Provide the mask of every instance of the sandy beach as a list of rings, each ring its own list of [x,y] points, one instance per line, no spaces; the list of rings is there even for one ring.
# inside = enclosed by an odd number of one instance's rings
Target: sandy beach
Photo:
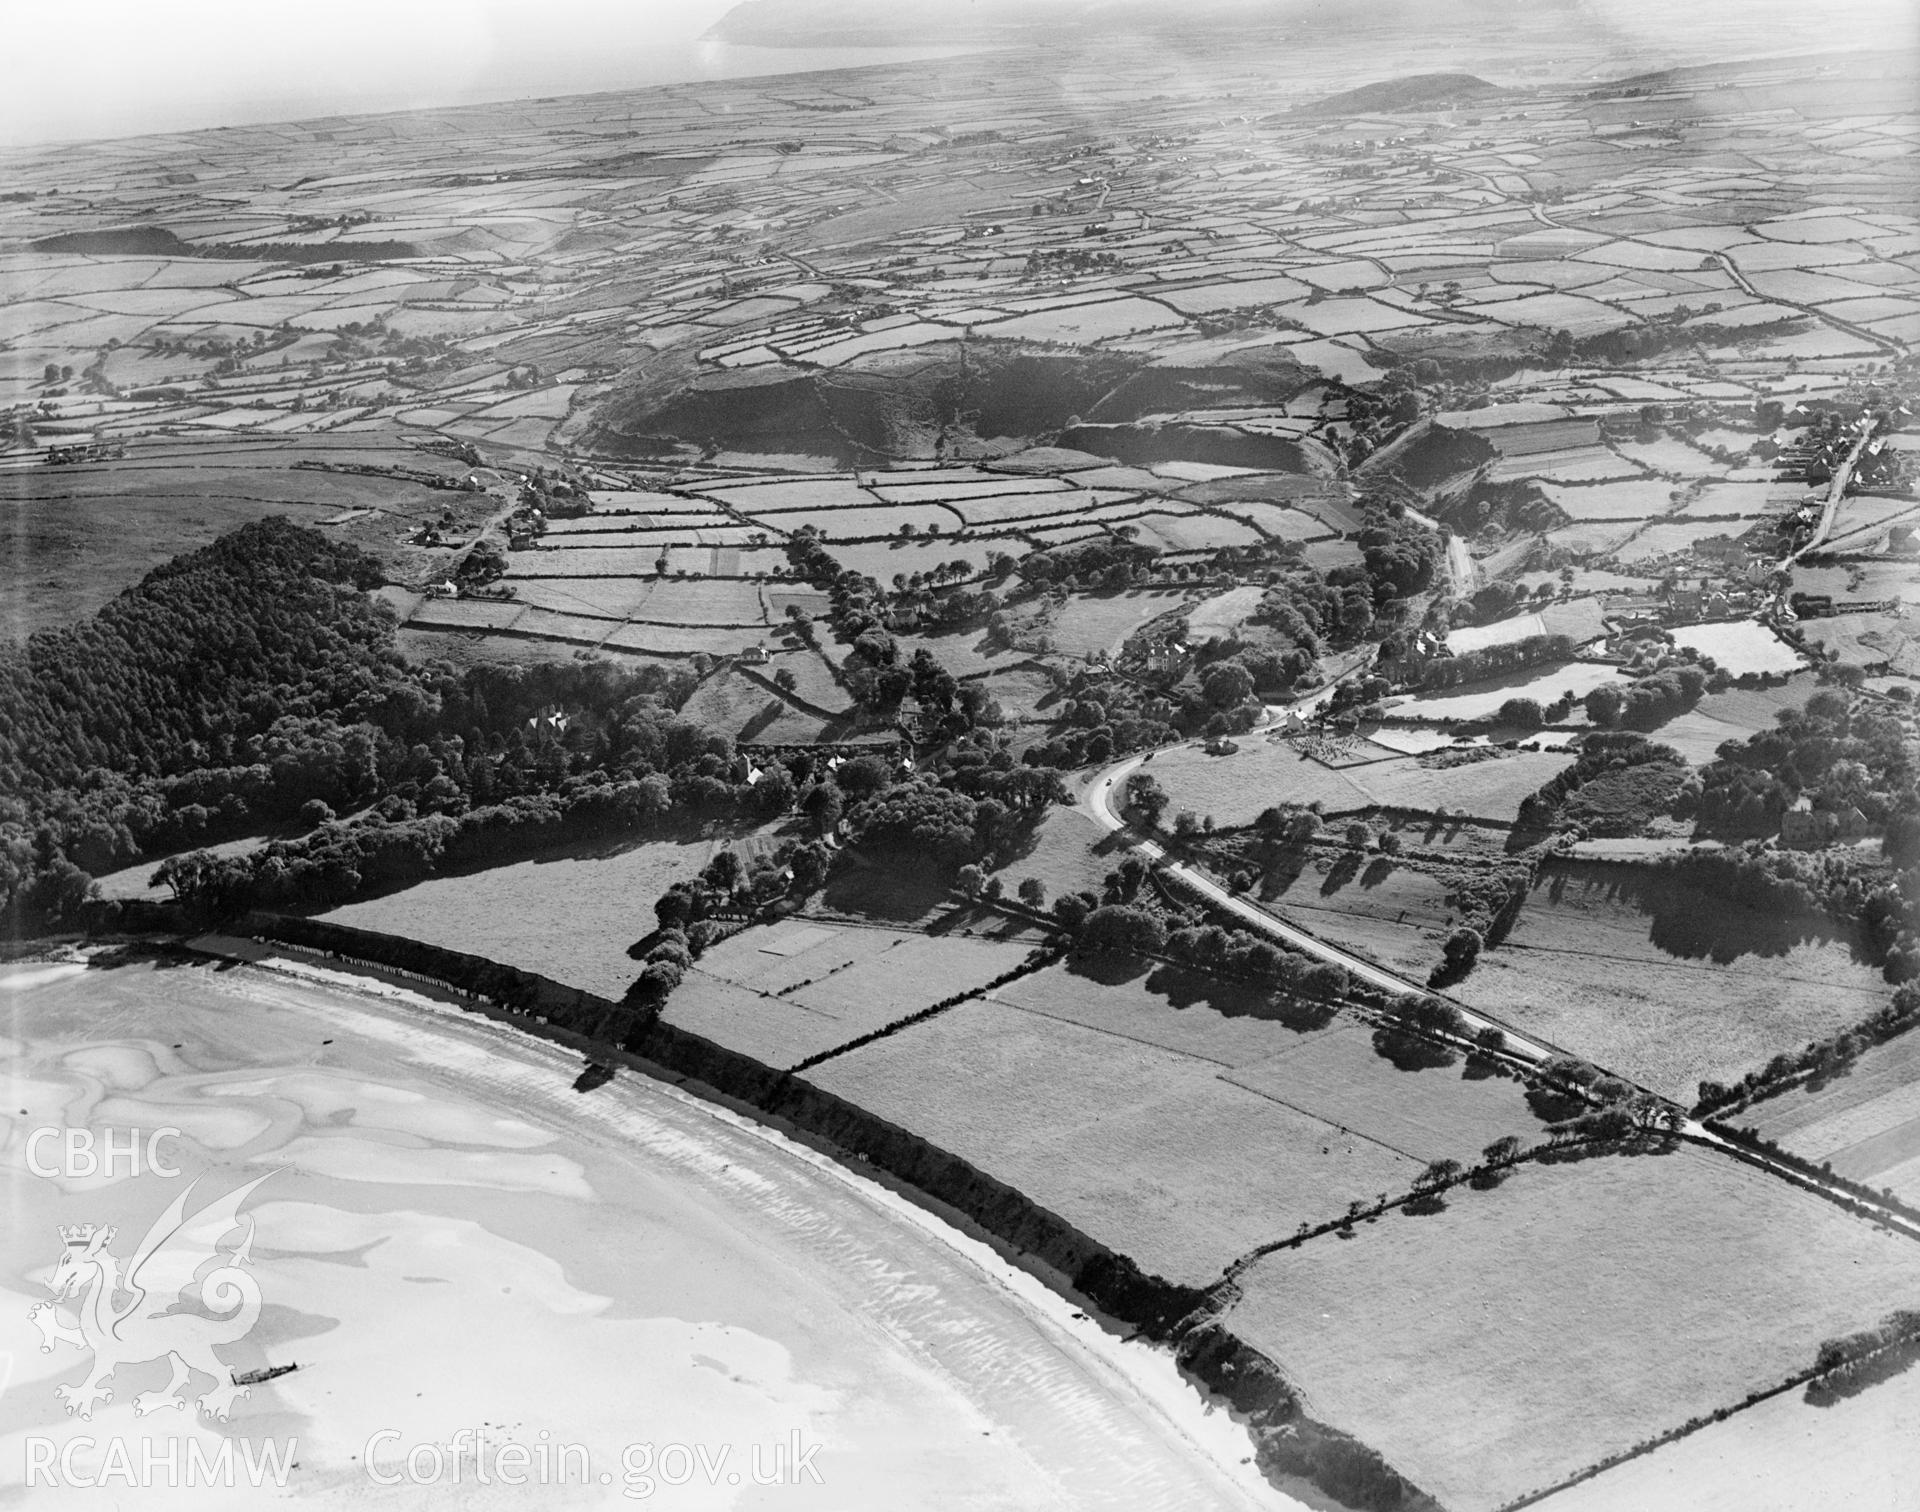
[[[403,1506],[1179,1508],[1288,1505],[1255,1476],[1242,1428],[1203,1405],[1162,1352],[1117,1339],[1023,1271],[894,1193],[744,1118],[628,1072],[586,1095],[573,1091],[577,1056],[421,997],[304,967],[127,966],[109,970],[39,963],[0,968],[7,1102],[0,1118],[8,1214],[0,1261],[0,1500],[77,1506],[258,1505],[263,1498]],[[62,1251],[61,1225],[115,1224],[124,1258],[186,1182],[199,1178],[188,1208],[265,1176],[235,1229],[204,1239],[226,1256],[254,1225],[249,1267],[263,1299],[257,1323],[219,1356],[235,1370],[300,1367],[252,1389],[225,1423],[167,1408],[137,1416],[134,1395],[168,1386],[165,1363],[128,1363],[89,1422],[66,1415],[54,1387],[82,1380],[88,1361],[69,1345],[44,1354],[29,1315]],[[171,1440],[297,1443],[284,1487],[229,1491],[109,1481],[103,1457],[114,1438],[129,1442],[134,1475]],[[177,1175],[78,1170],[53,1128],[170,1134],[156,1148]],[[23,1487],[26,1466],[50,1441],[98,1489]],[[532,1485],[477,1482],[523,1453]]]

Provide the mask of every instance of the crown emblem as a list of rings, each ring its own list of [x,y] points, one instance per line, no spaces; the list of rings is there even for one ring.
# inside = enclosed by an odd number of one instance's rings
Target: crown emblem
[[[90,1244],[99,1230],[95,1224],[85,1224],[71,1227],[63,1226],[59,1228],[59,1235],[69,1247],[84,1247]]]

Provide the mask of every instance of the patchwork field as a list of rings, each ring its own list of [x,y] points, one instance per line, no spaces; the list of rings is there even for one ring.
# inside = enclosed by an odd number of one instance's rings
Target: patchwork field
[[[1920,1298],[1920,1249],[1814,1198],[1726,1159],[1685,1147],[1668,1154],[1522,1166],[1492,1190],[1455,1189],[1437,1215],[1395,1215],[1360,1225],[1350,1242],[1328,1237],[1263,1258],[1242,1275],[1227,1325],[1270,1356],[1304,1392],[1315,1416],[1360,1437],[1451,1510],[1484,1512],[1555,1482],[1606,1456],[1809,1366],[1822,1339],[1875,1323],[1892,1305]]]

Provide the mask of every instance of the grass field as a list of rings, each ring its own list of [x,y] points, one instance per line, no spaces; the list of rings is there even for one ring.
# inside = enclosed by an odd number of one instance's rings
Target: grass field
[[[1359,1227],[1351,1241],[1329,1236],[1260,1260],[1240,1278],[1241,1298],[1225,1321],[1304,1390],[1313,1415],[1376,1446],[1394,1466],[1454,1512],[1485,1512],[1651,1435],[1739,1399],[1810,1364],[1820,1340],[1875,1322],[1893,1307],[1920,1302],[1920,1248],[1733,1161],[1685,1148],[1666,1154],[1522,1167],[1491,1191],[1455,1190],[1440,1214],[1391,1216]]]
[[[1730,1117],[1734,1123],[1753,1126],[1766,1137],[1815,1162],[1829,1162],[1838,1173],[1880,1187],[1889,1187],[1908,1202],[1920,1202],[1920,1039],[1909,1033],[1866,1052],[1839,1077],[1804,1084]]]
[[[1264,808],[1281,802],[1320,803],[1329,815],[1385,806],[1431,812],[1443,806],[1456,815],[1510,824],[1522,798],[1567,765],[1565,752],[1513,752],[1458,767],[1424,766],[1418,756],[1395,757],[1334,769],[1305,756],[1283,740],[1257,739],[1232,755],[1213,756],[1198,748],[1181,747],[1158,756],[1153,773],[1171,797],[1170,811],[1190,810],[1227,828],[1248,825]]]
[[[1718,720],[1756,732],[1774,727],[1779,709],[1801,706],[1819,687],[1812,673],[1803,673],[1788,681],[1771,687],[1754,689],[1730,689],[1721,693],[1709,694],[1696,705],[1696,710]]]
[[[1352,1135],[1423,1164],[1445,1156],[1468,1162],[1494,1140],[1509,1134],[1530,1141],[1544,1128],[1514,1080],[1488,1075],[1450,1055],[1405,1039],[1390,1038],[1319,1005],[1293,1002],[1242,984],[1218,981],[1184,969],[1068,960],[995,991],[994,999],[1028,1012],[1212,1064],[1222,1080],[1319,1119],[1340,1135]]]
[[[1233,1070],[1228,1079],[1420,1161],[1452,1158],[1470,1166],[1493,1140],[1512,1135],[1531,1143],[1545,1125],[1529,1108],[1518,1082],[1499,1076],[1481,1076],[1452,1057],[1403,1040],[1396,1046],[1372,1029],[1349,1025],[1314,1037],[1263,1062]]]
[[[1149,620],[1177,606],[1180,598],[1170,589],[1075,596],[1056,613],[1048,632],[1061,654],[1084,657],[1100,650],[1116,654],[1128,636]]]
[[[1169,813],[1190,810],[1199,815],[1212,815],[1218,825],[1233,827],[1247,825],[1266,807],[1285,802],[1303,804],[1318,801],[1331,813],[1370,806],[1374,800],[1351,774],[1336,771],[1307,758],[1282,740],[1254,739],[1230,756],[1213,756],[1194,746],[1183,746],[1157,755],[1152,772],[1171,798]]]
[[[395,562],[428,555],[392,544],[408,525],[436,517],[445,502],[456,499],[464,516],[472,496],[456,496],[390,477],[338,474],[292,468],[299,453],[272,441],[208,444],[201,455],[168,443],[138,444],[124,461],[75,468],[36,468],[0,473],[0,498],[7,505],[8,529],[0,539],[0,576],[9,586],[0,632],[20,641],[35,631],[91,614],[154,567],[255,519],[276,513],[310,527],[357,508],[378,511],[355,524],[327,529]],[[433,463],[409,447],[376,454],[386,464],[428,467]],[[335,454],[321,447],[311,454],[325,457]]]
[[[1560,751],[1518,752],[1456,767],[1423,766],[1418,758],[1397,759],[1368,765],[1353,774],[1377,805],[1430,812],[1444,806],[1452,813],[1505,823],[1512,822],[1522,799],[1567,766],[1567,754]]]
[[[1801,655],[1781,640],[1766,626],[1754,621],[1675,627],[1673,635],[1677,645],[1695,649],[1735,676],[1751,672],[1779,673],[1796,671],[1805,664]]]
[[[1667,1095],[1691,1103],[1701,1079],[1733,1080],[1779,1053],[1858,1021],[1883,1003],[1889,990],[1878,971],[1855,960],[1847,942],[1788,920],[1677,892],[1654,871],[1607,865],[1558,875],[1544,871],[1512,932],[1454,991],[1457,996]]]
[[[680,711],[681,715],[738,742],[757,742],[770,744],[807,743],[823,738],[827,722],[795,707],[777,693],[733,670],[724,671],[705,679]]]
[[[998,874],[1011,893],[1019,881],[1032,876],[1044,884],[1048,904],[1063,893],[1089,889],[1098,891],[1106,874],[1116,868],[1126,848],[1107,831],[1079,809],[1057,807],[1049,808],[1032,831],[1030,848],[1008,861]]]
[[[1522,696],[1547,704],[1569,690],[1578,698],[1608,682],[1625,681],[1621,669],[1608,663],[1574,661],[1546,667],[1520,669],[1503,677],[1423,694],[1391,707],[1403,716],[1435,720],[1479,720],[1491,718],[1506,700]]]
[[[1295,874],[1288,864],[1267,873],[1258,887],[1259,898],[1285,918],[1334,943],[1356,951],[1417,980],[1423,980],[1439,959],[1441,939],[1455,911],[1446,903],[1448,885],[1432,872],[1375,857],[1360,864],[1334,865],[1324,856]],[[1405,843],[1416,843],[1423,830],[1405,832]]]
[[[1538,1505],[1538,1512],[1615,1512],[1627,1508],[1686,1508],[1688,1512],[1802,1512],[1830,1508],[1856,1512],[1908,1512],[1920,1470],[1920,1371],[1910,1370],[1856,1395],[1813,1405],[1802,1390],[1785,1393],[1553,1496]]]
[[[1190,638],[1198,642],[1213,636],[1224,636],[1237,627],[1258,608],[1265,590],[1256,584],[1226,590],[1210,597],[1192,607],[1187,616]]]
[[[618,999],[638,975],[639,965],[626,951],[656,927],[650,904],[674,881],[693,878],[723,842],[701,838],[684,842],[656,841],[594,852],[577,850],[457,876],[431,879],[382,897],[354,903],[323,916],[336,922],[404,936],[480,955]]]
[[[782,1068],[877,1029],[944,998],[981,985],[1021,964],[1031,945],[960,936],[932,937],[914,931],[794,918],[770,927],[747,929],[708,950],[669,1000],[666,1021]]]
[[[1145,1272],[1203,1285],[1246,1250],[1290,1232],[1303,1220],[1336,1215],[1352,1200],[1406,1187],[1420,1164],[1220,1078],[1219,1064],[1001,1003],[973,1001],[821,1065],[807,1078],[966,1159],[1139,1263]]]

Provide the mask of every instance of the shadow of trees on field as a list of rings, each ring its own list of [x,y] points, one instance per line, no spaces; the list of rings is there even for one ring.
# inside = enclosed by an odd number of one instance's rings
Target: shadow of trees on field
[[[1124,951],[1104,951],[1095,953],[1069,955],[1066,961],[1066,973],[1105,986],[1117,986],[1147,978],[1154,969],[1154,963]]]
[[[1258,894],[1262,901],[1272,901],[1282,896],[1297,882],[1306,869],[1311,856],[1310,850],[1301,846],[1279,847],[1263,869]]]
[[[1556,906],[1576,906],[1583,900],[1597,900],[1641,915],[1647,922],[1649,944],[1675,959],[1728,965],[1748,956],[1764,959],[1782,958],[1797,946],[1836,943],[1846,946],[1856,963],[1872,964],[1858,931],[1840,927],[1824,913],[1792,913],[1744,904],[1719,893],[1687,885],[1682,877],[1659,869],[1589,866],[1576,861],[1555,862],[1546,890],[1547,901]]]
[[[920,921],[950,902],[950,885],[933,870],[919,871],[900,866],[835,869],[820,897],[828,908],[858,916],[897,922]]]
[[[1358,875],[1361,868],[1362,856],[1360,852],[1351,850],[1341,853],[1334,862],[1320,888],[1321,896],[1331,896],[1338,893]]]
[[[1226,1018],[1251,1018],[1272,1022],[1298,1033],[1310,1033],[1326,1027],[1339,1014],[1337,1005],[1294,998],[1250,985],[1220,980],[1175,966],[1160,965],[1147,978],[1143,986],[1162,997],[1178,1012],[1204,1007]]]
[[[1443,1046],[1398,1028],[1387,1026],[1375,1030],[1371,1041],[1374,1052],[1400,1072],[1413,1072],[1451,1068],[1458,1063],[1458,1055]]]
[[[1586,1111],[1587,1105],[1581,1098],[1543,1086],[1536,1085],[1528,1088],[1525,1094],[1525,1101],[1530,1111],[1544,1123],[1560,1122]]]
[[[1903,1374],[1920,1360],[1920,1340],[1910,1340],[1892,1346],[1871,1358],[1841,1369],[1807,1384],[1803,1399],[1806,1404],[1821,1408],[1830,1408],[1879,1384]]]

